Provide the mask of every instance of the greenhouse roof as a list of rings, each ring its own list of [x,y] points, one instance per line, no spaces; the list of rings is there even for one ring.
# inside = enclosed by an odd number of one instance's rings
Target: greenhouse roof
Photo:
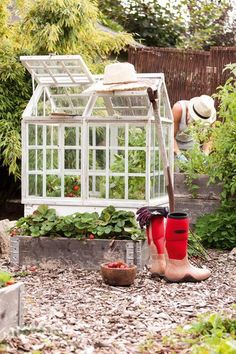
[[[92,84],[95,80],[93,76],[84,62],[80,55],[44,55],[42,56],[21,56],[20,58],[22,63],[31,74],[33,79],[39,84],[46,86],[72,86],[82,84]]]

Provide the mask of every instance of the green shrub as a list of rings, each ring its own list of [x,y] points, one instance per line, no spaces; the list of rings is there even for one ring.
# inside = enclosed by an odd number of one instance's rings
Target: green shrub
[[[169,349],[171,353],[179,353],[206,354],[234,354],[236,351],[236,328],[235,309],[232,309],[231,313],[217,313],[205,314],[198,316],[197,320],[181,328],[177,328],[174,334],[162,340],[164,344]],[[166,347],[162,347],[163,351]]]
[[[236,246],[236,214],[234,208],[227,208],[225,207],[218,210],[211,214],[207,214],[197,219],[195,227],[195,232],[200,238],[204,246],[212,248],[225,249],[231,249]]]

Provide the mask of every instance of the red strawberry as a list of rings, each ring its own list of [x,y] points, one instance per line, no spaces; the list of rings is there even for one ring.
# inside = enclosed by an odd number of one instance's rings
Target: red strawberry
[[[74,191],[77,191],[81,188],[77,185],[74,185],[73,188]]]
[[[89,237],[90,240],[92,240],[96,237],[92,234],[90,234]]]
[[[37,271],[37,267],[35,266],[31,266],[27,269],[32,272],[36,272]]]
[[[122,269],[127,269],[129,267],[125,264],[122,264],[122,266],[121,264],[119,268]]]
[[[114,264],[115,263],[111,262],[107,264],[107,267],[110,268],[114,268]]]
[[[9,285],[13,285],[15,283],[14,280],[15,279],[11,279],[4,284],[8,286]]]

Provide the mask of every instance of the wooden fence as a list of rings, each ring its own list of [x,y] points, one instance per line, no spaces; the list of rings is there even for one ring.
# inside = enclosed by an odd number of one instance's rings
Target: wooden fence
[[[209,51],[197,51],[183,50],[172,48],[160,48],[151,47],[147,48],[129,48],[128,61],[134,65],[138,73],[153,72],[151,73],[159,72],[164,73],[168,92],[170,99],[171,105],[181,99],[187,99],[204,94],[212,95],[216,90],[218,86],[224,84],[229,75],[230,70],[223,71],[226,64],[232,63],[236,63],[236,47],[214,47]]]

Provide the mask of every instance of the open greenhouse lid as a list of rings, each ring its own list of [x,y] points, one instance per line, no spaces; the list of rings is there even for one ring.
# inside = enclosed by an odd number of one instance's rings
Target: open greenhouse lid
[[[21,56],[20,59],[22,63],[30,73],[32,75],[32,79],[36,80],[40,84],[46,86],[75,86],[93,83],[95,80],[93,76],[80,55],[44,55],[42,56]]]

